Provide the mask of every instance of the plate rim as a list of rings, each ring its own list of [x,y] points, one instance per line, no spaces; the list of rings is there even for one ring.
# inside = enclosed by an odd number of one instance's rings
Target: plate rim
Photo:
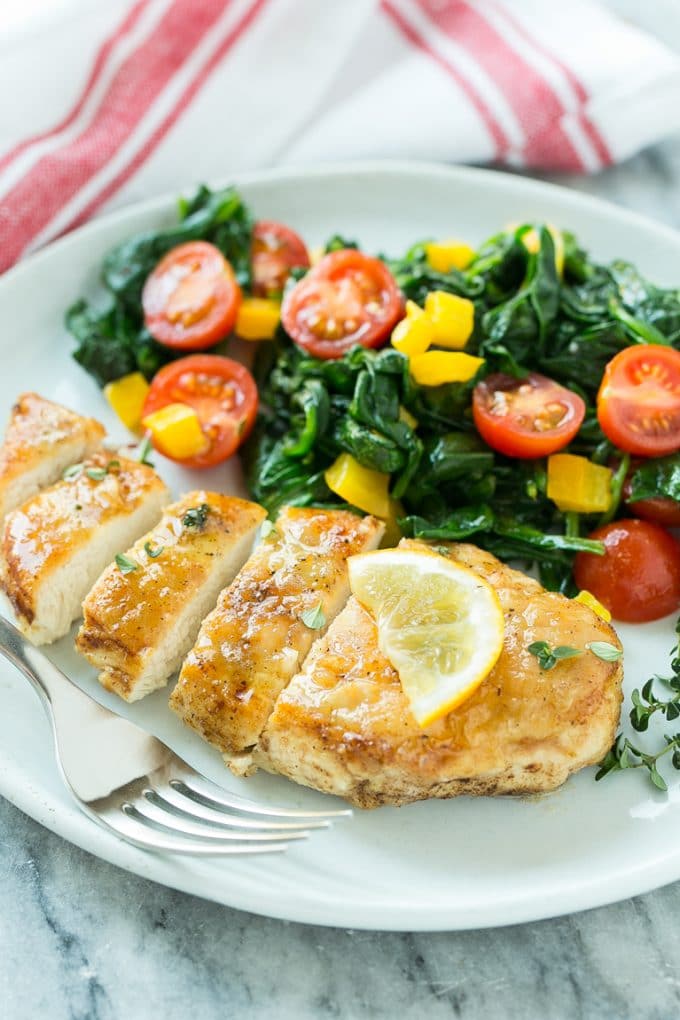
[[[0,794],[26,814],[61,837],[109,863],[156,882],[240,910],[289,921],[327,926],[387,931],[449,931],[499,927],[560,916],[603,906],[656,889],[680,878],[680,848],[603,883],[600,875],[590,881],[584,878],[572,892],[567,904],[563,888],[544,897],[540,905],[525,896],[520,903],[511,897],[499,907],[466,908],[453,915],[449,901],[420,913],[400,903],[398,897],[389,906],[366,903],[359,910],[336,899],[325,904],[318,894],[310,899],[283,897],[272,904],[268,890],[259,902],[249,888],[244,896],[235,885],[208,890],[204,875],[177,866],[177,862],[141,851],[109,835],[69,802],[67,794],[51,799],[34,787],[16,760],[6,759],[0,746]],[[211,185],[218,188],[230,184],[245,188],[277,181],[355,176],[392,176],[435,177],[501,189],[503,193],[555,196],[562,206],[572,204],[582,211],[589,209],[653,233],[680,249],[680,232],[647,216],[619,206],[614,202],[554,183],[492,169],[411,160],[362,160],[311,165],[293,165],[229,175]],[[168,212],[175,206],[177,195],[187,189],[178,188],[120,207],[98,217],[33,253],[0,277],[0,293],[56,254],[67,254],[70,247],[114,224],[121,225],[147,214]]]

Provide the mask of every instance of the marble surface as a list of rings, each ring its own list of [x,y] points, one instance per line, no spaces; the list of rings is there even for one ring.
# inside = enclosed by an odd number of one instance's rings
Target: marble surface
[[[617,905],[566,918],[491,931],[436,934],[391,934],[322,929],[251,916],[161,887],[121,871],[74,848],[0,800],[0,1017],[4,1020],[142,1020],[159,1014],[166,1020],[229,1018],[376,1018],[531,1020],[549,1017],[564,1020],[670,1020],[680,1014],[680,883]],[[607,198],[680,228],[680,138],[664,143],[593,179],[562,179],[562,183]],[[680,6],[673,0],[650,0],[642,11],[637,0],[612,0],[610,6],[656,30],[680,49]]]

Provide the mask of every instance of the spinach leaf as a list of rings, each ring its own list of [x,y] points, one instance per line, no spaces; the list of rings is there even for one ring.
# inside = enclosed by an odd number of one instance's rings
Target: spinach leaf
[[[628,496],[628,502],[653,498],[669,498],[680,502],[680,452],[667,457],[652,459],[645,462],[632,473],[630,480],[630,492]]]

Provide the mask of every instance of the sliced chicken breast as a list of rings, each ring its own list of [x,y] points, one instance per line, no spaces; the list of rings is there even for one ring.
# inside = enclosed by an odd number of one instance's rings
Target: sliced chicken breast
[[[232,580],[252,551],[256,533],[267,512],[252,502],[201,490],[191,492],[164,510],[161,522],[124,554],[129,564],[126,573],[115,563],[108,566],[83,603],[84,622],[76,641],[77,648],[100,672],[99,679],[103,686],[132,702],[163,686],[177,669],[195,641],[202,620],[215,605],[220,591]]]
[[[222,593],[216,608],[202,625],[195,645],[185,661],[169,704],[185,722],[224,753],[235,772],[246,772],[251,764],[250,751],[257,741],[277,698],[302,663],[313,642],[344,605],[349,593],[346,561],[349,556],[378,546],[384,526],[372,517],[361,518],[350,512],[287,508],[280,512],[275,528],[254,553],[231,585]]]
[[[64,469],[88,456],[100,446],[105,434],[104,428],[97,420],[79,415],[30,391],[21,395],[12,409],[0,453],[0,519],[44,488],[60,479]]]
[[[169,495],[163,482],[149,466],[101,451],[90,457],[66,479],[33,497],[5,518],[2,539],[2,585],[14,608],[19,625],[28,638],[38,644],[52,642],[67,633],[72,622],[80,616],[82,601],[105,566],[157,521]]]
[[[586,606],[545,590],[538,583],[471,545],[450,545],[450,555],[481,575],[497,590],[506,617],[504,646],[499,661],[475,693],[452,712],[422,730],[415,721],[395,670],[379,649],[376,623],[353,596],[322,639],[316,642],[301,671],[282,692],[255,751],[255,763],[304,785],[340,796],[358,806],[400,805],[425,798],[445,798],[461,795],[518,794],[552,790],[562,784],[572,772],[599,761],[612,744],[620,715],[622,662],[605,662],[584,649],[589,642],[603,640],[620,647],[615,631]],[[568,645],[585,651],[581,656],[562,661],[550,671],[542,670],[527,646],[543,639],[551,646]],[[405,542],[406,547],[417,548],[419,543]]]

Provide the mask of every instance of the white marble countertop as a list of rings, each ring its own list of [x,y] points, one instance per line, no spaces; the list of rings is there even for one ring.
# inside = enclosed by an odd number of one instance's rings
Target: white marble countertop
[[[5,1020],[143,1020],[159,1014],[166,1020],[229,1018],[383,1018],[490,1018],[494,1020],[577,1020],[669,1020],[680,1015],[680,883],[630,901],[570,917],[496,930],[437,934],[388,934],[325,929],[251,916],[164,888],[126,873],[71,846],[0,799],[0,1016]],[[561,183],[604,197],[680,228],[680,138],[650,149],[624,165],[590,179],[562,179]],[[612,0],[611,6],[656,30],[680,49],[680,7],[675,0],[649,0],[643,12],[637,0]]]

